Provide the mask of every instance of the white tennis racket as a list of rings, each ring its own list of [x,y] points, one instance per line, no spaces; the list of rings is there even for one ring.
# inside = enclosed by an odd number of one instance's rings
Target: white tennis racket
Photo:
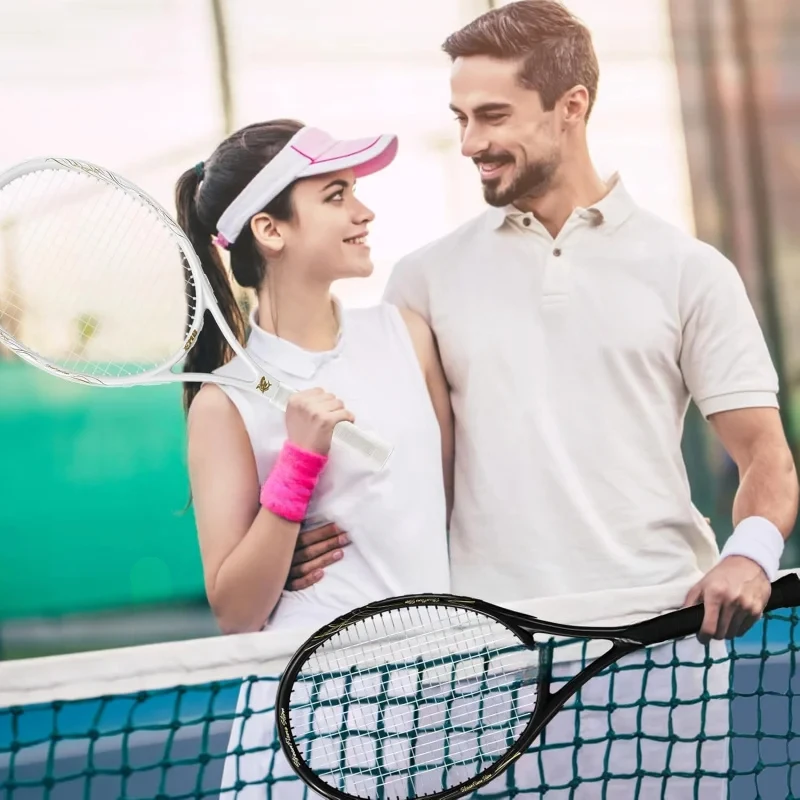
[[[198,257],[186,235],[160,204],[135,185],[108,170],[86,162],[62,158],[44,158],[23,162],[0,174],[0,341],[24,360],[59,378],[104,387],[126,387],[177,382],[206,382],[235,387],[261,395],[283,412],[293,390],[270,374],[242,348],[221,314]],[[208,308],[225,338],[247,372],[246,377],[183,372],[176,369],[196,342]],[[382,468],[393,449],[376,435],[343,421],[334,430],[334,441],[351,447]]]

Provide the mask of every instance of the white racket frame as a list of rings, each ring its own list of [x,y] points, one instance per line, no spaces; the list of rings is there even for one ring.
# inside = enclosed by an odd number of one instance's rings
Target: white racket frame
[[[239,343],[218,307],[214,293],[204,272],[199,258],[186,234],[158,201],[130,181],[104,168],[87,161],[58,157],[45,157],[21,162],[0,174],[0,191],[11,182],[28,174],[45,170],[58,169],[87,174],[123,190],[143,203],[169,231],[187,261],[195,286],[194,316],[183,346],[174,356],[157,367],[131,376],[95,376],[65,370],[25,347],[0,326],[0,341],[23,360],[52,375],[73,382],[109,388],[156,385],[178,382],[212,383],[236,388],[261,395],[280,411],[285,412],[289,397],[296,391],[267,372]],[[172,372],[174,368],[192,348],[203,326],[206,310],[210,311],[216,323],[233,351],[252,372],[251,380],[207,373]],[[349,447],[370,459],[377,469],[383,469],[393,450],[392,444],[344,420],[334,427],[333,440]]]

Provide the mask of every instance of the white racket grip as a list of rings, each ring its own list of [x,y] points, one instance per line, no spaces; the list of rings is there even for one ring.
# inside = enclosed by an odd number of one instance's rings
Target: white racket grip
[[[335,426],[332,437],[334,441],[356,450],[373,462],[378,469],[382,469],[385,465],[393,451],[393,446],[378,437],[366,432],[349,422],[343,421]],[[271,402],[277,406],[281,411],[285,412],[289,398],[296,391],[280,384],[270,398]]]
[[[394,448],[376,436],[362,430],[350,422],[343,421],[334,426],[333,440],[356,450],[370,459],[380,470],[384,467]]]

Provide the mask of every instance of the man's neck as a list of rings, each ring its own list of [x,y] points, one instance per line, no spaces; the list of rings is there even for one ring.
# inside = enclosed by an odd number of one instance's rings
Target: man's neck
[[[588,208],[600,201],[608,192],[610,187],[602,180],[587,157],[574,165],[563,165],[553,183],[543,195],[536,197],[523,197],[514,202],[515,207],[526,212],[532,212],[555,239],[572,213],[577,207]]]

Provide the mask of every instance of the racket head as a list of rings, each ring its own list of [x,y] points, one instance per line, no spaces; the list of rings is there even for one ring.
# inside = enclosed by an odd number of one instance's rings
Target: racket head
[[[49,372],[74,381],[106,386],[142,384],[172,369],[189,351],[203,322],[206,282],[198,256],[184,232],[156,200],[119,175],[87,161],[56,157],[28,160],[0,174],[0,340],[25,360]]]
[[[532,636],[501,617],[481,601],[447,595],[413,595],[372,603],[338,618],[313,635],[296,653],[281,676],[276,699],[276,724],[281,747],[296,774],[312,789],[331,800],[371,800],[380,798],[446,800],[462,797],[497,777],[526,750],[537,734],[537,697],[548,695],[550,674],[549,645],[535,642]]]

